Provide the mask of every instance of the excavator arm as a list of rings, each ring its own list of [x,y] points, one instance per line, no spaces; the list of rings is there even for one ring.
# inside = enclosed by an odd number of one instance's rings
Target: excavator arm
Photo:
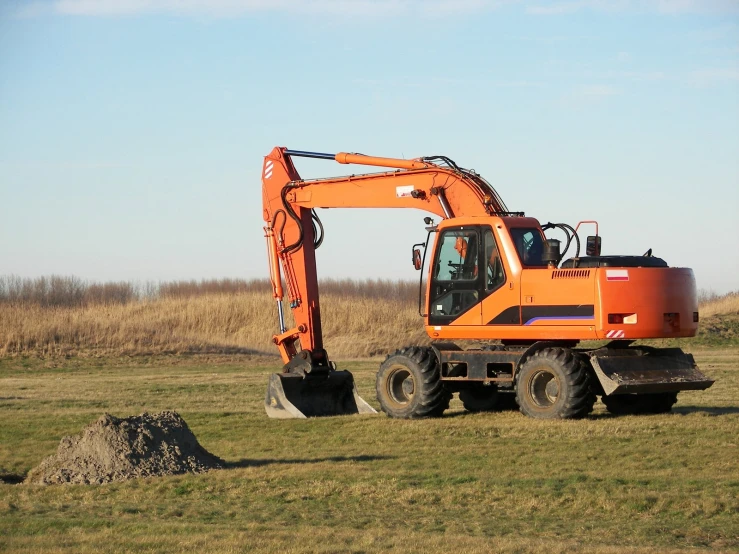
[[[300,412],[318,416],[342,411],[329,400],[342,395],[332,393],[327,382],[322,384],[321,400],[306,403],[305,399],[316,387],[306,388],[308,376],[354,382],[350,378],[338,379],[340,372],[336,371],[323,346],[315,251],[322,240],[322,228],[314,208],[417,208],[447,219],[461,215],[502,215],[510,213],[493,187],[474,171],[461,168],[448,158],[439,156],[410,160],[376,157],[347,153],[329,154],[291,150],[276,146],[265,158],[262,172],[263,192],[263,210],[273,296],[277,303],[280,332],[273,337],[284,364],[281,377],[302,377],[300,389],[292,400],[278,390],[277,381],[297,388],[297,381],[273,378],[266,399],[267,412],[273,417],[299,417],[294,414],[285,416],[285,402],[304,405]],[[390,171],[324,179],[302,180],[293,163],[293,156],[333,160],[341,164],[353,164],[386,168]],[[288,330],[285,325],[283,280],[287,288],[287,294],[295,325]],[[347,382],[340,382],[337,386],[346,388]]]
[[[441,156],[411,160],[374,157],[348,153],[330,154],[296,151],[276,146],[265,159],[263,169],[263,205],[273,296],[279,302],[280,334],[274,338],[284,362],[289,363],[299,350],[308,350],[319,356],[323,348],[321,333],[315,252],[321,241],[319,221],[314,208],[415,208],[449,219],[457,215],[496,215],[507,213],[507,209],[491,185],[474,172],[460,168],[450,160]],[[340,163],[391,168],[395,171],[302,181],[292,162],[292,157],[332,159]],[[282,278],[287,285],[288,298],[295,322],[295,328],[286,331],[282,312]],[[300,339],[300,349],[294,343]]]

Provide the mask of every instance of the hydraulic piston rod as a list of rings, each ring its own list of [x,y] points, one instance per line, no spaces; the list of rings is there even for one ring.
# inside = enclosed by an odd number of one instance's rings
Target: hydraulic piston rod
[[[331,159],[343,164],[352,164],[395,168],[402,169],[423,169],[433,167],[434,164],[425,162],[418,160],[409,160],[393,158],[366,156],[362,154],[339,152],[341,153],[335,154],[285,149],[283,155],[294,157],[302,157],[320,159]]]

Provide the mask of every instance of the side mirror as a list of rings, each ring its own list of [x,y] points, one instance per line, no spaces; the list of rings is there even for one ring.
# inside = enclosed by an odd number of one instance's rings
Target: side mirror
[[[423,262],[422,263],[422,258],[420,249],[415,248],[413,251],[413,264],[415,269],[417,270],[421,270]]]
[[[600,256],[601,252],[601,236],[588,236],[586,242],[586,255],[595,257]]]

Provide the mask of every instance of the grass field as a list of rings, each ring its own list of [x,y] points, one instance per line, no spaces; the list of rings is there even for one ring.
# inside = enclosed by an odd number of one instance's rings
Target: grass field
[[[279,366],[275,358],[245,356],[84,359],[7,358],[0,361],[0,470],[6,484],[0,484],[0,551],[49,552],[147,551],[154,552],[464,552],[616,553],[631,552],[739,552],[739,349],[693,351],[701,368],[718,382],[705,392],[683,392],[672,415],[611,418],[598,403],[593,417],[578,421],[534,421],[515,412],[468,414],[455,399],[445,418],[417,421],[393,420],[381,415],[278,421],[268,419],[261,408],[268,375]],[[202,475],[155,478],[100,486],[33,486],[12,484],[52,452],[63,435],[74,434],[106,412],[121,416],[166,409],[180,411],[204,447],[228,461],[229,468]],[[344,363],[355,375],[361,395],[376,407],[373,382],[378,361]]]

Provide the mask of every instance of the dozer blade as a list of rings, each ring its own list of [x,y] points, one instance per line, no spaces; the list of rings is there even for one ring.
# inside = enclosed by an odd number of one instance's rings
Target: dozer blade
[[[657,349],[642,347],[634,348],[602,349],[590,353],[592,365],[606,395],[616,395],[620,394],[674,392],[685,390],[704,390],[711,386],[714,382],[699,371],[691,354],[687,354],[678,348]]]
[[[271,374],[265,400],[265,408],[267,415],[271,418],[283,419],[373,413],[377,412],[358,395],[352,374],[348,371],[333,371],[316,375],[312,374],[303,375],[297,374]]]

